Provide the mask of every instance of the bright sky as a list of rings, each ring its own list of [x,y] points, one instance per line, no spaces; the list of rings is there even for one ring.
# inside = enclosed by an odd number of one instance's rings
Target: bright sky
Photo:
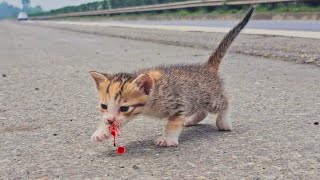
[[[48,10],[60,8],[66,6],[83,4],[84,3],[99,1],[100,0],[30,0],[31,2],[31,6],[41,5],[41,6],[44,10]],[[21,0],[0,0],[0,3],[5,1],[9,4],[11,4],[21,8],[22,6]]]

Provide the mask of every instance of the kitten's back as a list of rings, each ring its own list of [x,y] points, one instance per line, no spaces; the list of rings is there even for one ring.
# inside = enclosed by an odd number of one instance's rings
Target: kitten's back
[[[147,70],[149,72],[156,71],[161,73],[161,77],[155,81],[154,88],[149,100],[148,105],[152,109],[156,109],[160,112],[165,112],[166,116],[172,116],[180,113],[184,113],[188,116],[193,114],[200,109],[205,109],[212,104],[213,99],[217,99],[222,96],[223,89],[222,82],[217,74],[213,74],[210,70],[208,66],[202,64],[178,65],[162,66]]]
[[[218,72],[219,64],[233,41],[250,20],[255,8],[252,6],[243,19],[225,36],[216,49],[209,58],[207,62],[203,64],[179,64],[175,65],[161,66],[154,68],[140,71],[139,73],[146,73],[153,77],[156,73],[158,78],[154,78],[154,89],[147,105],[154,111],[163,112],[163,116],[172,116],[182,114],[189,116],[201,110],[208,111],[212,113],[218,112],[227,107],[227,99],[224,93],[223,84],[222,80],[219,77]]]

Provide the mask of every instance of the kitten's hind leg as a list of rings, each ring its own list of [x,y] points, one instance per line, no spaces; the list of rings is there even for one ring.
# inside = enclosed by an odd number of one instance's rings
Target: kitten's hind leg
[[[230,117],[230,113],[229,109],[230,109],[228,105],[227,108],[223,110],[220,112],[219,113],[216,120],[216,124],[217,128],[221,131],[231,131],[232,129],[232,123]]]
[[[179,136],[183,128],[183,124],[186,118],[184,117],[186,116],[173,116],[175,117],[170,117],[167,123],[164,135],[163,135],[156,140],[155,143],[158,146],[167,147],[174,146],[178,146],[179,143],[178,142]]]
[[[224,95],[222,95],[218,98],[214,99],[211,106],[210,105],[208,111],[213,114],[218,114],[216,121],[216,127],[221,131],[231,131],[232,129],[232,123],[230,117],[230,109],[229,105],[228,100]]]
[[[184,121],[184,126],[186,127],[193,126],[197,124],[201,121],[206,117],[208,113],[205,111],[200,111],[191,116],[187,118],[185,122]]]

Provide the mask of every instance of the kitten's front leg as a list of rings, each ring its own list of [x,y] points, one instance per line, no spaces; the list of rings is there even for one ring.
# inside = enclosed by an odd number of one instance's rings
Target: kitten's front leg
[[[105,139],[108,139],[110,137],[109,126],[103,122],[101,122],[98,127],[96,131],[93,134],[91,138],[91,141],[96,142],[100,142]]]
[[[183,128],[183,125],[185,120],[185,116],[173,116],[175,117],[170,117],[167,123],[164,135],[163,135],[156,140],[155,143],[156,145],[164,147],[178,146],[179,143],[178,142],[179,136]]]

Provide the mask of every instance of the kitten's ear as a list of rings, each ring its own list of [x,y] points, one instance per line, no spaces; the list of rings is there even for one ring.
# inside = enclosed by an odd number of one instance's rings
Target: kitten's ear
[[[94,80],[96,84],[97,88],[99,88],[99,85],[103,82],[108,79],[105,75],[95,71],[91,71],[89,72],[90,74]]]
[[[132,83],[136,85],[139,89],[147,95],[149,95],[151,90],[153,86],[153,80],[150,78],[151,77],[145,74],[143,74],[139,75],[136,79],[134,79]]]

